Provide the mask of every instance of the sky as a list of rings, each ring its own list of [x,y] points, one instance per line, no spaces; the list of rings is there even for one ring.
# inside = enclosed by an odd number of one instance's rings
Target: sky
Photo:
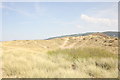
[[[56,36],[73,34],[89,32],[94,32],[113,31],[118,31],[118,3],[116,2],[5,2],[1,4],[0,5],[0,16],[2,16],[2,20],[0,20],[1,23],[2,21],[2,41],[17,40],[28,40],[41,39],[45,39],[50,37],[54,37]]]

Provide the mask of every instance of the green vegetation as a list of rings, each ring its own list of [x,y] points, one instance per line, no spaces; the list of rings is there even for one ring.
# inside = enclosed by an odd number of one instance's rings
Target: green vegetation
[[[53,55],[58,55],[62,54],[63,55],[67,55],[68,56],[76,59],[77,58],[109,58],[109,57],[113,58],[117,58],[117,55],[114,54],[110,52],[103,49],[95,48],[78,48],[74,49],[60,49],[53,51],[48,51],[48,54]]]

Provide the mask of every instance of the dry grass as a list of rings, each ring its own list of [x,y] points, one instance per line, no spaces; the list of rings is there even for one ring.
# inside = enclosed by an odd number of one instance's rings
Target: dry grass
[[[96,48],[84,47],[86,48],[79,48],[65,49],[60,49],[53,51],[48,51],[48,54],[53,55],[60,55],[58,54],[66,55],[70,58],[76,58],[74,59],[79,58],[91,58],[89,57],[94,58],[92,57],[99,58],[107,58],[108,57],[117,58],[117,55],[108,51],[104,49]]]
[[[117,50],[115,44],[115,47],[110,47],[112,46],[106,47],[101,45],[97,45],[100,43],[103,44],[104,40],[97,40],[100,42],[97,42],[93,43],[91,42],[94,42],[94,39],[90,40],[88,39],[92,38],[88,36],[89,38],[86,37],[86,40],[82,41],[82,39],[77,37],[78,38],[73,40],[68,40],[68,42],[64,41],[67,39],[63,39],[43,40],[35,40],[17,41],[3,42],[3,57],[2,55],[3,64],[2,69],[3,67],[3,77],[11,77],[16,78],[14,77],[21,78],[117,78],[118,76],[118,61],[117,54],[114,54],[114,51],[108,51],[108,49],[115,49],[115,51]],[[69,48],[69,45],[77,42],[78,40],[78,44],[75,44],[73,47]],[[68,48],[67,49],[63,47],[64,48],[60,49],[63,44],[66,44]],[[88,43],[89,43],[91,43],[89,47]],[[115,41],[113,43],[117,44]],[[86,42],[85,44],[81,42]],[[91,46],[92,45],[95,45],[93,46],[91,48]],[[87,47],[85,46],[88,45]]]
[[[0,80],[2,77],[2,54],[3,52],[2,47],[2,43],[0,43]]]
[[[58,55],[58,56],[53,55],[49,55],[45,53],[39,53],[30,52],[19,50],[14,50],[13,52],[9,52],[9,51],[4,52],[3,61],[4,61],[3,68],[4,73],[4,77],[22,77],[27,78],[32,77],[37,78],[41,77],[42,78],[70,78],[68,77],[76,78],[74,77],[83,78],[87,78],[94,77],[101,78],[105,77],[106,78],[110,78],[117,77],[117,58],[109,57],[93,58],[89,57],[81,58],[80,57],[76,59],[72,60],[69,59],[69,56],[63,54],[63,53]]]

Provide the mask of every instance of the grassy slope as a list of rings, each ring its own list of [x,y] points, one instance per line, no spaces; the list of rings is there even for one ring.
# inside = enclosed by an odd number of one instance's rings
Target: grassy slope
[[[56,39],[50,40],[35,40],[15,41],[3,42],[3,77],[35,77],[33,78],[39,77],[48,78],[59,77],[57,78],[70,77],[89,78],[91,77],[104,78],[104,77],[109,78],[117,77],[118,76],[117,73],[118,72],[117,67],[117,53],[116,53],[118,48],[117,47],[117,40],[114,39],[116,38],[109,38],[105,39],[104,37],[98,36],[88,36],[84,37],[69,37]],[[110,40],[115,40],[112,42],[110,42]],[[96,40],[97,38],[97,42]]]

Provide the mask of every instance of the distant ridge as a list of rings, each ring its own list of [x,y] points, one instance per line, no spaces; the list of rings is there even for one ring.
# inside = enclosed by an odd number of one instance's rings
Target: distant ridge
[[[114,31],[108,31],[104,32],[93,32],[81,33],[76,34],[66,35],[61,36],[51,37],[44,40],[48,40],[58,38],[68,37],[72,37],[85,36],[96,33],[100,33],[105,34],[112,37],[116,37],[120,38],[120,32]]]
[[[120,32],[115,31],[117,32],[113,31],[108,31],[106,32],[102,32],[102,33],[107,35],[110,36],[115,37],[119,37],[120,39]]]

